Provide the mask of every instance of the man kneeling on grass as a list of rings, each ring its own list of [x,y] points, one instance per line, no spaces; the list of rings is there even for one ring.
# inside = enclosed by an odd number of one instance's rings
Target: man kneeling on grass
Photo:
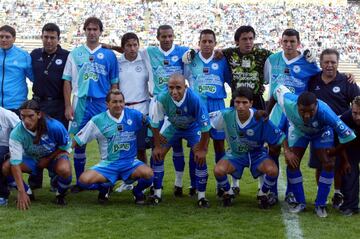
[[[114,185],[117,180],[122,180],[128,183],[138,180],[138,184],[134,187],[133,192],[136,204],[141,205],[146,203],[143,191],[152,184],[153,178],[153,172],[151,168],[136,158],[137,153],[136,136],[136,132],[149,123],[147,118],[138,111],[133,109],[125,108],[125,100],[123,94],[118,90],[111,90],[106,97],[106,101],[108,110],[93,117],[79,133],[74,137],[73,147],[77,145],[81,146],[95,139],[98,139],[102,161],[80,175],[79,182],[81,187],[90,190],[99,190],[98,200],[100,204],[108,201],[110,188]]]
[[[231,174],[235,178],[240,179],[243,173],[244,167],[249,167],[254,179],[265,173],[264,182],[258,193],[258,202],[260,208],[265,209],[270,207],[268,201],[269,189],[276,181],[278,174],[278,168],[274,161],[269,157],[268,152],[264,145],[265,142],[271,145],[276,145],[281,144],[285,137],[285,135],[269,121],[262,118],[256,119],[257,111],[252,108],[253,98],[253,93],[249,88],[241,87],[233,93],[234,107],[210,113],[210,120],[211,124],[216,130],[225,130],[226,139],[230,149],[220,161],[215,165],[214,173],[219,186],[225,191],[223,198],[223,204],[225,207],[230,206],[233,198],[229,193],[230,189],[230,185],[227,178],[227,174]]]

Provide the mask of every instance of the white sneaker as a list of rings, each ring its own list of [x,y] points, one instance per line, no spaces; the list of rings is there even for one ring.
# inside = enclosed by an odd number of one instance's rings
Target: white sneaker
[[[120,193],[124,191],[130,191],[134,188],[133,184],[129,184],[123,183],[116,189],[115,188],[115,192],[119,192]]]

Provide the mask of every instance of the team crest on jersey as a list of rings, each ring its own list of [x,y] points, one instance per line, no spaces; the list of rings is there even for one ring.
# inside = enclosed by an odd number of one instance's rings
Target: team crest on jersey
[[[253,136],[254,135],[254,131],[255,130],[250,129],[246,130],[246,134],[249,136]]]
[[[317,126],[318,128],[318,124],[319,125],[317,121],[314,121],[312,124],[312,126],[316,128]]]
[[[327,130],[322,134],[322,138],[326,138],[330,136],[331,134],[332,133],[328,130]]]
[[[61,65],[63,63],[62,59],[58,59],[54,62],[58,65]]]
[[[141,72],[142,71],[142,67],[141,66],[137,66],[135,69],[136,72]]]
[[[13,63],[14,65],[18,65],[18,61],[16,60],[14,60]]]
[[[203,119],[207,118],[206,117],[204,114],[200,117]]]
[[[132,120],[130,119],[128,119],[127,122],[128,125],[132,125]]]
[[[214,70],[218,70],[219,69],[219,65],[217,63],[213,63],[211,66],[212,69]]]
[[[332,91],[335,93],[339,93],[340,91],[340,87],[336,86],[334,87],[333,87]]]
[[[72,127],[76,127],[75,128],[77,127],[77,123],[74,121],[71,123]]]
[[[97,56],[98,59],[103,59],[104,58],[104,54],[102,53],[98,53]]]
[[[173,62],[177,62],[179,59],[179,57],[175,55],[171,57],[171,59]]]
[[[295,73],[299,73],[301,71],[301,67],[297,65],[296,64],[293,68],[293,70]]]

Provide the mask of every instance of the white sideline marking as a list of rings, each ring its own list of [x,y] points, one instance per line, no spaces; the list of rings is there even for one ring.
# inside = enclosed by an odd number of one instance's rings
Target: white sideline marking
[[[303,233],[300,227],[299,221],[299,217],[297,214],[289,212],[288,209],[287,205],[284,201],[282,197],[279,201],[281,206],[282,215],[284,224],[286,228],[286,238],[297,239],[303,239]],[[280,195],[285,195],[286,189],[286,182],[282,174],[282,170],[280,170],[278,181],[279,196]]]

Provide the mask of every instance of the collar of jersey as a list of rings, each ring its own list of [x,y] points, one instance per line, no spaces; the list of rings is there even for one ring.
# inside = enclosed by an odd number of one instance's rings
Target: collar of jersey
[[[211,61],[213,60],[214,56],[214,52],[212,52],[212,55],[207,59],[204,58],[200,50],[199,54],[199,58],[206,64],[207,64]]]
[[[285,56],[284,51],[282,51],[282,57],[284,61],[287,65],[289,65],[297,61],[303,57],[302,53],[301,53],[296,57],[290,60],[288,60]]]
[[[125,58],[125,54],[122,54],[120,57],[119,61],[122,62],[127,62],[131,63],[139,61],[143,60],[142,59],[142,58],[139,53],[139,51],[136,58],[136,59],[132,61],[130,61]]]
[[[22,120],[21,122],[24,128],[27,132],[33,136],[36,136],[36,132],[37,131],[33,132],[27,129]]]
[[[180,107],[182,105],[186,98],[187,93],[187,89],[185,89],[184,95],[182,99],[178,102],[174,100],[172,99],[174,98],[171,98],[174,103],[177,107]]]
[[[238,124],[241,129],[245,128],[250,122],[253,117],[254,111],[253,113],[253,109],[250,108],[249,111],[250,109],[250,115],[248,119],[243,123],[242,124],[238,117],[237,111],[235,109],[236,113],[236,120]]]
[[[159,51],[163,53],[165,57],[166,56],[170,55],[173,50],[175,49],[175,45],[173,44],[171,48],[167,51],[164,51],[163,48],[162,50],[160,46],[158,47]]]
[[[123,109],[121,114],[118,120],[117,118],[116,118],[111,115],[109,110],[106,111],[106,112],[110,119],[111,119],[117,123],[120,123],[122,120],[124,116],[124,113],[125,109]]]
[[[93,50],[92,50],[85,44],[83,45],[87,51],[91,54],[93,54],[98,50],[103,47],[102,46],[101,44]]]

